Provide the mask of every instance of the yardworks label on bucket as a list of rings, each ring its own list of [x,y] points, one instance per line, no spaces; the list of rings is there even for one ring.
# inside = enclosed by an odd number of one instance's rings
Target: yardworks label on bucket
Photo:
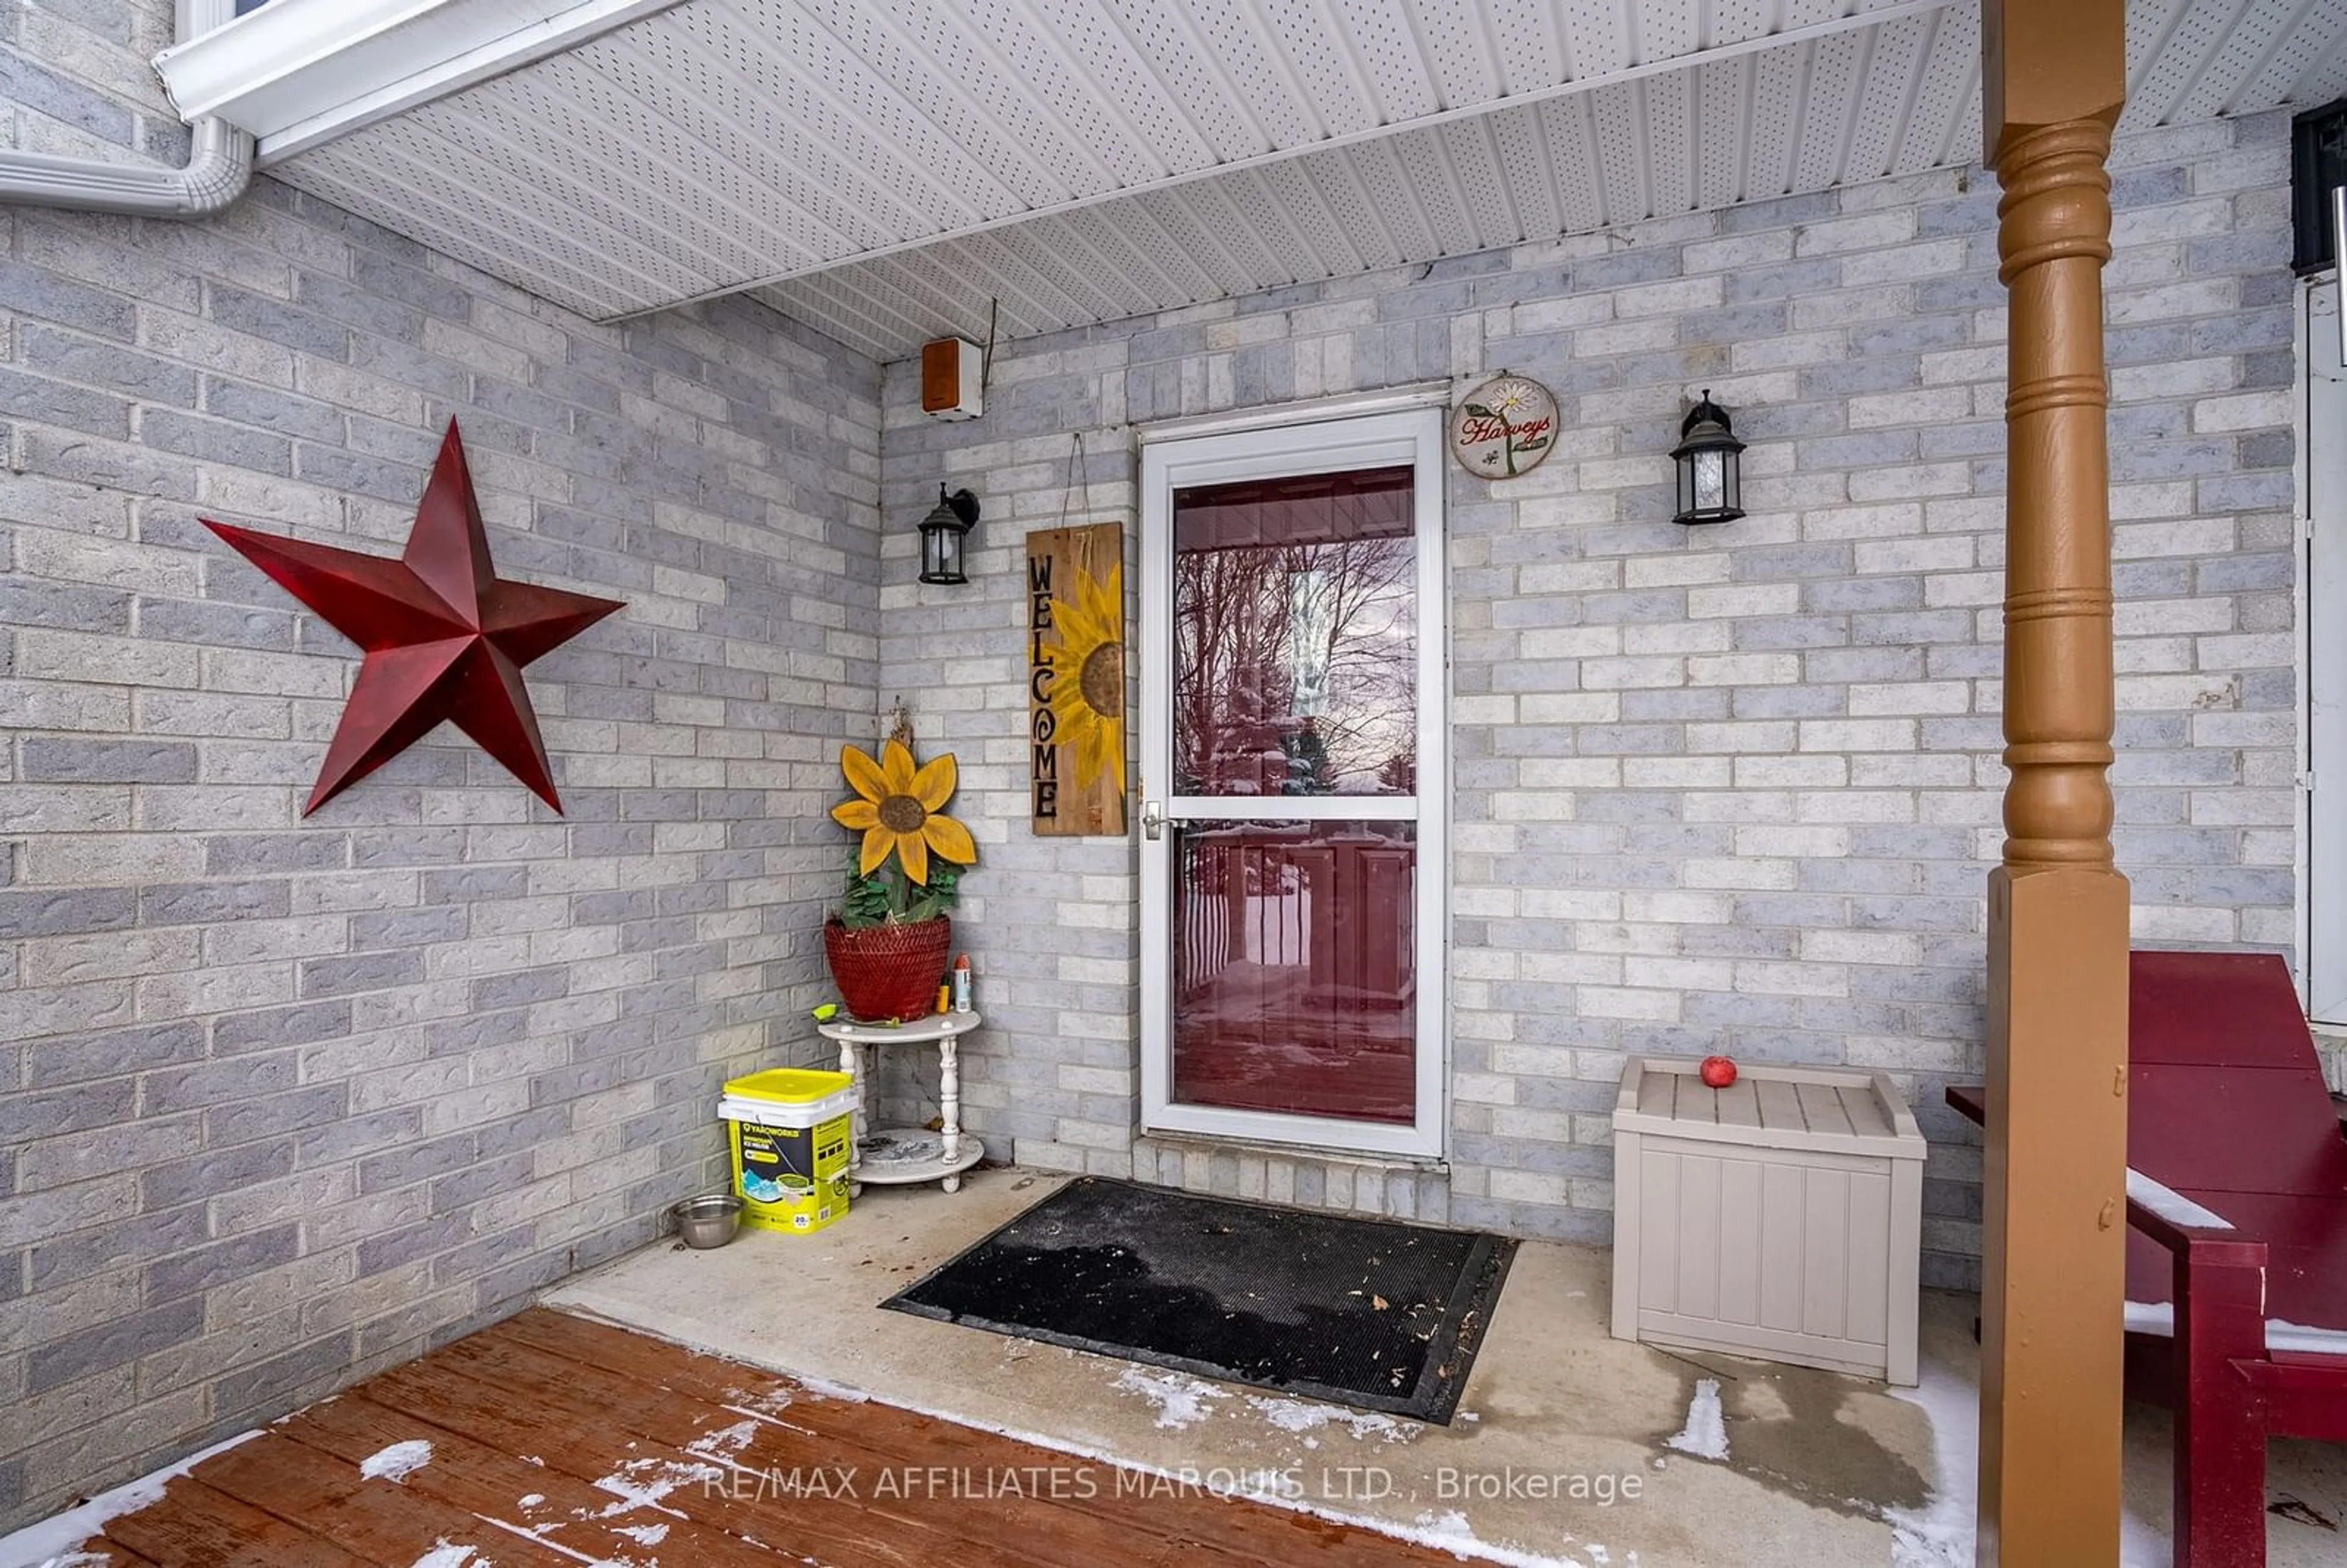
[[[753,1122],[731,1122],[735,1149],[738,1190],[745,1204],[744,1220],[764,1229],[806,1231],[829,1224],[847,1210],[849,1194],[846,1171],[850,1117],[845,1114],[812,1128],[780,1126]]]

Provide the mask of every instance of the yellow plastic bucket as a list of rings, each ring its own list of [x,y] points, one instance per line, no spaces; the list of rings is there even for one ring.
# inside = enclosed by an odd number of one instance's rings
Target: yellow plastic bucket
[[[805,1069],[773,1069],[726,1081],[719,1112],[727,1123],[733,1187],[743,1201],[743,1223],[757,1229],[802,1234],[826,1227],[846,1213],[850,1200],[848,1171],[853,1114],[858,1101],[853,1079],[846,1073]]]

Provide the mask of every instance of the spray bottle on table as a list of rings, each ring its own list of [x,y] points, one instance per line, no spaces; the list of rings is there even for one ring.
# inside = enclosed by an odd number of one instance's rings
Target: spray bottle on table
[[[973,971],[969,957],[966,952],[958,957],[952,970],[952,1010],[959,1015],[973,1011],[972,994]]]

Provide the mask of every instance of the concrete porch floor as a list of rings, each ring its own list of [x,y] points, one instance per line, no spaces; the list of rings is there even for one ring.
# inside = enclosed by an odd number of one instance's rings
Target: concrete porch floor
[[[867,1188],[844,1222],[809,1237],[745,1232],[726,1249],[697,1253],[666,1241],[561,1285],[544,1301],[828,1386],[1081,1454],[1184,1475],[1503,1562],[1600,1568],[1812,1568],[1819,1564],[1971,1564],[1977,1368],[1971,1298],[1927,1292],[1922,1319],[1922,1387],[1896,1392],[1863,1379],[1720,1356],[1664,1352],[1608,1337],[1609,1254],[1602,1249],[1527,1243],[1520,1250],[1453,1425],[1446,1429],[1351,1411],[878,1309],[876,1305],[1054,1189],[1059,1174],[1010,1169],[976,1171],[958,1195],[924,1188]],[[2130,1407],[2127,1419],[2127,1568],[2167,1564],[2168,1430],[2164,1411]],[[2289,1496],[2347,1527],[2347,1449],[2279,1441],[2270,1450],[2269,1499]],[[2337,1563],[2347,1532],[2270,1515],[2270,1558],[2275,1568]],[[1671,1447],[1673,1438],[1703,1431],[1703,1380],[1716,1379],[1727,1456],[1720,1460]]]

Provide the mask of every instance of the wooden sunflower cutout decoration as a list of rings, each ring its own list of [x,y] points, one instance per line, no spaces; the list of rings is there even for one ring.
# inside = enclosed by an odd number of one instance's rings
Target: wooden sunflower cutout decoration
[[[1058,738],[1074,748],[1079,788],[1088,788],[1105,773],[1119,797],[1125,792],[1124,723],[1125,691],[1122,562],[1117,563],[1102,583],[1079,569],[1073,597],[1056,600],[1051,610],[1059,641],[1044,651],[1053,675],[1048,701]]]
[[[952,753],[943,753],[918,766],[910,749],[893,737],[884,743],[879,761],[852,743],[842,746],[841,772],[856,796],[834,807],[831,815],[842,826],[863,833],[858,876],[869,879],[895,856],[907,883],[927,886],[931,880],[931,856],[966,867],[978,858],[974,839],[966,826],[940,811],[958,785],[958,764]]]

